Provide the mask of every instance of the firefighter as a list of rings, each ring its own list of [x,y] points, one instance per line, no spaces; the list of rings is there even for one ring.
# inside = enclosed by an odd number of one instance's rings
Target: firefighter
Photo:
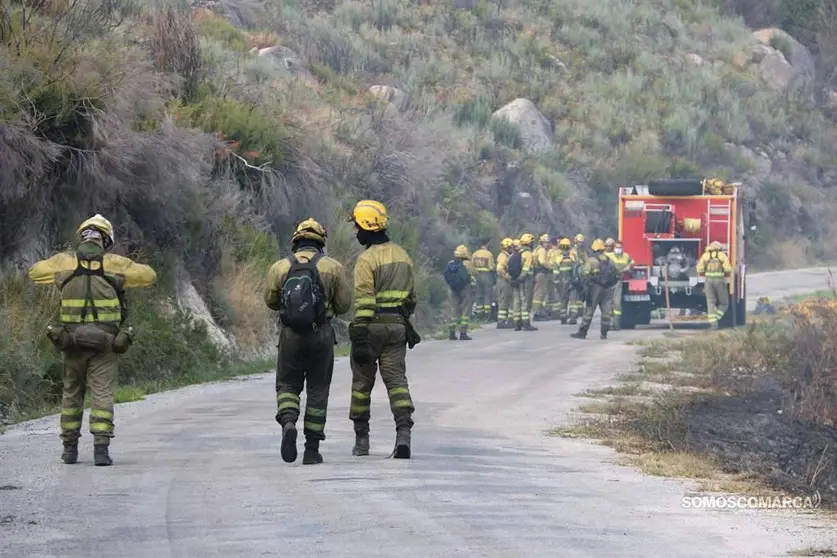
[[[475,270],[470,257],[467,246],[461,245],[454,250],[454,260],[448,264],[445,273],[445,277],[450,287],[450,295],[451,317],[449,324],[449,340],[457,340],[457,327],[459,330],[459,339],[464,341],[473,339],[467,334],[472,310],[474,288],[478,285],[475,276]]]
[[[285,462],[292,463],[297,459],[297,431],[296,424],[300,414],[300,394],[305,384],[307,397],[304,418],[305,449],[302,464],[317,464],[323,461],[318,447],[325,438],[324,432],[330,387],[333,373],[335,334],[330,322],[333,317],[348,312],[352,301],[352,289],[341,263],[324,255],[327,230],[311,217],[299,224],[291,239],[293,256],[276,261],[268,271],[264,298],[267,308],[281,312],[275,387],[277,406],[276,420],[282,428],[281,456]],[[323,292],[319,293],[313,289],[294,288],[306,284],[307,277],[296,274],[308,274],[311,268],[316,270]],[[317,307],[317,302],[298,293],[319,295],[321,303],[318,315],[311,319],[304,315],[306,307]]]
[[[572,287],[571,283],[574,268],[577,263],[575,257],[571,252],[572,243],[569,238],[562,238],[558,244],[558,249],[557,253],[553,258],[553,280],[555,287],[556,294],[553,309],[554,314],[562,323],[566,325],[569,313],[572,309],[570,306]]]
[[[632,257],[628,254],[624,252],[624,247],[621,241],[612,242],[613,247],[613,251],[608,253],[618,272],[622,275],[630,272],[634,264]],[[613,298],[613,316],[610,327],[614,330],[620,330],[621,317],[622,313],[623,281],[619,280],[614,287]]]
[[[537,331],[538,328],[531,325],[530,320],[530,307],[529,302],[532,296],[534,277],[533,260],[531,246],[535,238],[531,233],[525,233],[519,238],[522,264],[522,268],[520,276],[512,282],[513,292],[513,314],[515,321],[515,331]]]
[[[509,329],[514,328],[514,322],[511,318],[512,292],[512,288],[506,266],[508,259],[512,252],[513,248],[513,240],[510,238],[504,238],[501,242],[501,250],[496,259],[497,285],[498,319],[497,324],[497,329]]]
[[[472,264],[476,282],[476,320],[489,322],[491,319],[491,313],[492,293],[494,285],[494,274],[495,264],[494,257],[488,246],[488,241],[483,241],[480,248],[473,253],[470,261]]]
[[[407,344],[411,347],[420,341],[409,321],[417,303],[414,280],[414,263],[404,249],[390,240],[387,234],[388,218],[385,205],[373,200],[361,200],[355,207],[350,219],[355,225],[358,242],[366,248],[357,259],[354,273],[355,307],[353,320],[349,328],[351,344],[351,365],[353,376],[350,412],[356,436],[353,455],[364,456],[369,454],[369,427],[371,395],[378,366],[387,391],[396,427],[396,440],[392,457],[409,459],[411,454],[411,429],[414,423],[412,416],[415,410],[409,390],[405,363]]]
[[[571,292],[569,318],[569,324],[574,325],[577,323],[577,319],[581,317],[584,311],[585,301],[583,290],[583,286],[579,281],[575,281]],[[576,263],[576,269],[573,273],[580,277],[583,265],[588,256],[586,247],[584,245],[585,238],[583,234],[579,233],[574,236],[571,253]]]
[[[551,271],[549,267],[548,254],[550,243],[550,236],[545,233],[540,236],[538,245],[532,253],[532,268],[534,284],[532,302],[532,309],[535,321],[547,321],[549,318],[547,310],[549,285],[551,277]]]
[[[29,270],[29,276],[36,284],[55,284],[61,292],[60,324],[48,328],[48,337],[63,354],[63,391],[60,424],[63,447],[62,459],[65,464],[76,464],[86,391],[90,396],[89,430],[94,439],[94,463],[99,467],[113,464],[109,452],[110,439],[114,437],[114,394],[116,387],[119,355],[125,353],[133,342],[133,329],[124,327],[127,310],[124,298],[124,289],[150,286],[156,281],[156,273],[150,266],[135,263],[131,259],[110,253],[115,239],[113,225],[99,213],[81,223],[77,230],[78,242],[75,252],[60,253],[34,264]]]
[[[547,253],[548,281],[547,298],[549,302],[548,308],[549,320],[561,320],[558,310],[560,305],[557,294],[557,288],[556,279],[554,271],[556,267],[557,261],[560,257],[561,252],[558,246],[559,236],[551,237],[549,249]]]
[[[754,315],[767,314],[773,315],[777,313],[776,307],[771,303],[770,298],[766,296],[761,296],[757,301],[756,307],[753,312]]]
[[[576,333],[570,335],[575,338],[585,339],[597,307],[601,310],[601,339],[606,339],[612,314],[613,287],[603,282],[607,279],[602,271],[606,267],[613,267],[612,261],[605,253],[605,245],[601,239],[595,239],[591,245],[592,255],[587,258],[583,266],[583,274],[586,290],[586,304],[581,326]]]
[[[699,275],[704,275],[705,279],[704,287],[706,299],[708,319],[712,328],[717,330],[718,324],[726,312],[729,305],[729,294],[727,280],[732,270],[728,257],[722,250],[721,244],[716,241],[711,243],[698,262],[696,270]]]

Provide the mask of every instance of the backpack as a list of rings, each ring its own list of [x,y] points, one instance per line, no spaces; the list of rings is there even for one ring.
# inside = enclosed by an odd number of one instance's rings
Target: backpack
[[[610,257],[605,256],[601,258],[597,258],[599,262],[599,273],[593,276],[593,282],[606,288],[614,286],[621,280],[621,274]]]
[[[511,279],[515,280],[519,278],[522,272],[522,266],[523,268],[521,252],[515,250],[509,257],[507,263],[507,271]]]
[[[323,254],[317,253],[307,262],[300,262],[294,254],[289,257],[291,265],[282,290],[282,302],[280,314],[281,323],[295,332],[301,334],[316,331],[318,326],[326,323],[326,315],[325,292],[316,265]]]
[[[471,280],[469,271],[461,260],[451,260],[446,266],[444,270],[444,276],[445,280],[453,292],[461,292],[470,284]]]
[[[77,264],[76,268],[58,287],[61,292],[72,281],[78,278],[83,278],[87,283],[86,287],[89,296],[93,296],[90,294],[91,282],[91,276],[97,276],[102,278],[113,288],[117,295],[120,305],[121,314],[120,323],[124,323],[128,316],[128,310],[125,298],[125,293],[121,286],[111,277],[105,274],[104,267],[104,253],[98,251],[92,252],[85,250],[82,244],[76,254]],[[92,313],[95,322],[99,320],[97,309],[90,300]],[[86,306],[82,312],[82,320],[85,319],[87,312]],[[98,262],[98,268],[92,269],[91,262]],[[82,266],[82,261],[87,262],[89,267]]]

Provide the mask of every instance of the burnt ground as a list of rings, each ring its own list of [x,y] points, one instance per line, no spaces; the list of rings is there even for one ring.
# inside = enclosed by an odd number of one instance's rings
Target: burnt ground
[[[728,473],[754,474],[774,487],[800,494],[811,494],[819,490],[823,506],[837,508],[837,429],[796,420],[782,412],[783,392],[773,389],[764,389],[735,396],[708,396],[684,405],[680,410],[686,450],[717,456]]]

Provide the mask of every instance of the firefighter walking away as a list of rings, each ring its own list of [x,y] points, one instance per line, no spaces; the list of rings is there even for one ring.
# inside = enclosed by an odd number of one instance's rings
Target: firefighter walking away
[[[705,291],[708,319],[712,328],[717,330],[719,322],[723,317],[729,306],[729,295],[728,278],[732,270],[728,257],[722,250],[721,244],[716,241],[711,243],[698,262],[696,269],[697,273],[705,277],[704,287]]]
[[[355,207],[349,221],[355,223],[357,241],[366,248],[356,261],[354,275],[355,307],[353,319],[349,327],[353,381],[350,408],[350,419],[354,422],[355,440],[353,455],[360,456],[368,455],[370,450],[369,429],[371,396],[378,367],[387,390],[396,428],[396,440],[392,456],[396,458],[410,458],[414,407],[410,393],[406,373],[406,349],[422,341],[408,320],[416,308],[413,261],[403,248],[391,241],[387,235],[388,219],[385,205],[373,200],[361,200]]]
[[[459,340],[473,340],[468,334],[468,330],[473,303],[473,296],[474,288],[477,284],[473,265],[469,258],[468,248],[464,245],[459,245],[454,252],[454,259],[447,264],[444,271],[444,277],[450,289],[450,296],[451,316],[449,324],[449,340],[457,340],[457,328],[459,331]]]
[[[542,234],[539,239],[539,243],[532,253],[533,281],[532,309],[534,321],[545,321],[549,320],[548,304],[549,304],[549,286],[551,279],[551,271],[549,267],[548,254],[550,243],[550,238],[548,234]]]
[[[520,238],[520,249],[510,257],[508,264],[509,275],[512,279],[513,297],[513,314],[515,321],[515,331],[537,331],[538,329],[530,324],[530,303],[532,299],[534,279],[533,260],[531,246],[535,238],[531,233],[524,233]]]
[[[330,321],[334,316],[346,313],[351,306],[352,291],[343,267],[338,261],[323,255],[328,231],[311,217],[299,224],[291,240],[293,254],[274,263],[268,271],[265,302],[268,307],[280,313],[279,335],[276,380],[277,421],[282,428],[281,456],[285,462],[292,463],[297,459],[297,423],[300,413],[300,395],[304,386],[307,394],[303,426],[305,441],[303,464],[321,464],[323,459],[319,451],[320,442],[324,440],[328,400],[333,371],[335,335]]]
[[[559,250],[554,254],[552,263],[553,277],[553,281],[555,285],[555,301],[553,304],[553,311],[555,315],[561,322],[561,324],[566,324],[569,317],[574,316],[575,308],[571,305],[573,288],[572,286],[573,274],[577,261],[571,251],[571,242],[569,238],[564,238],[559,241],[558,246]]]
[[[127,311],[124,294],[125,289],[151,286],[156,281],[156,274],[151,267],[136,263],[128,258],[109,253],[115,242],[113,225],[101,215],[97,214],[82,223],[77,230],[78,243],[75,252],[60,253],[34,264],[29,271],[29,277],[37,284],[55,284],[60,291],[61,301],[59,324],[48,327],[48,337],[63,354],[63,389],[60,424],[63,446],[62,461],[67,464],[76,463],[86,393],[90,394],[89,430],[94,440],[94,463],[99,467],[113,464],[109,452],[110,439],[114,437],[114,395],[116,388],[119,355],[124,354],[133,343],[134,329],[125,326]]]
[[[585,290],[585,308],[581,326],[576,333],[570,335],[575,338],[585,339],[593,318],[596,308],[600,308],[601,318],[601,339],[606,339],[609,330],[612,311],[613,288],[620,277],[610,257],[606,256],[604,242],[600,239],[595,239],[591,246],[593,254],[587,257],[583,266],[583,282]]]

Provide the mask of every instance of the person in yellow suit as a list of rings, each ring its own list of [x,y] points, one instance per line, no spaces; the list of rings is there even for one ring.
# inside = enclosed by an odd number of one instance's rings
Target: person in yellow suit
[[[388,217],[386,207],[376,200],[361,200],[356,205],[349,220],[355,225],[357,241],[365,248],[356,261],[354,271],[354,315],[349,327],[351,346],[350,359],[353,379],[349,415],[354,424],[355,442],[352,452],[354,456],[368,456],[370,449],[369,430],[371,395],[378,369],[387,390],[391,411],[396,427],[395,447],[391,456],[397,459],[411,459],[411,430],[414,424],[412,417],[415,407],[411,397],[406,372],[406,352],[421,340],[409,321],[417,305],[413,260],[401,246],[391,241],[388,235]]]
[[[551,277],[551,271],[548,258],[550,242],[550,238],[548,234],[542,234],[539,239],[539,243],[532,253],[532,261],[534,280],[532,304],[532,309],[535,321],[547,321],[549,318],[546,310],[549,302],[548,294]]]
[[[585,308],[585,297],[580,285],[576,285],[572,287],[569,306],[569,324],[574,325],[577,323],[577,319],[581,317]],[[577,233],[573,240],[573,245],[570,253],[581,270],[588,256],[587,248],[584,246],[585,238],[583,234]]]
[[[507,269],[507,265],[508,259],[514,249],[512,238],[504,238],[501,242],[501,250],[496,259],[498,313],[497,324],[497,329],[509,329],[514,328],[514,322],[511,318],[512,294],[512,288]]]
[[[495,261],[492,253],[488,248],[488,241],[483,241],[480,248],[473,252],[470,261],[471,261],[476,282],[476,299],[475,318],[479,321],[489,321],[491,317],[491,308],[494,280]]]
[[[530,233],[524,233],[520,238],[520,249],[522,269],[519,277],[512,282],[513,292],[513,313],[515,321],[515,331],[538,331],[536,327],[532,326],[530,322],[530,314],[531,308],[529,303],[533,290],[534,278],[533,259],[531,247],[536,237]]]
[[[731,273],[732,267],[727,256],[722,250],[721,244],[717,241],[711,243],[698,262],[696,269],[697,273],[705,277],[704,287],[706,299],[708,319],[712,328],[717,329],[718,323],[723,317],[729,306],[729,293],[728,280]]]
[[[124,289],[152,286],[156,279],[156,273],[150,266],[136,263],[129,258],[109,253],[115,242],[114,227],[103,215],[97,214],[81,223],[77,230],[78,244],[75,251],[60,253],[34,264],[29,270],[28,275],[36,284],[51,284],[57,286],[61,295],[61,307],[58,325],[48,327],[48,337],[63,354],[63,390],[60,423],[63,446],[62,461],[67,464],[76,463],[78,458],[78,441],[81,435],[85,394],[90,393],[92,407],[89,416],[89,430],[94,439],[94,463],[99,467],[113,464],[109,452],[110,439],[114,437],[114,396],[116,388],[119,355],[125,353],[133,341],[133,330],[123,326],[127,316]]]
[[[557,286],[554,273],[556,259],[560,257],[560,250],[558,246],[559,237],[551,237],[547,253],[547,265],[549,272],[547,295],[548,304],[545,305],[546,312],[549,320],[559,320],[558,313],[559,302],[557,296]]]
[[[569,314],[572,310],[571,304],[572,284],[571,286],[573,272],[576,262],[575,256],[571,253],[571,248],[572,244],[569,238],[562,238],[558,244],[558,250],[552,259],[553,281],[555,285],[556,292],[555,301],[553,308],[554,316],[561,321],[562,324],[566,324]]]
[[[468,333],[473,304],[473,296],[474,290],[477,285],[474,268],[468,249],[466,245],[459,245],[454,251],[454,259],[446,266],[445,277],[454,282],[449,282],[450,294],[451,318],[449,324],[449,340],[457,340],[456,332],[459,328],[459,340],[465,341],[472,340]],[[456,273],[449,277],[447,271],[455,269]]]
[[[630,272],[634,264],[634,262],[630,254],[625,253],[623,243],[609,238],[606,242],[608,249],[607,254],[611,259],[619,272],[624,273]],[[622,311],[623,281],[619,281],[614,287],[613,300],[612,306],[613,310],[613,318],[611,322],[611,330],[619,330],[620,326]]]

